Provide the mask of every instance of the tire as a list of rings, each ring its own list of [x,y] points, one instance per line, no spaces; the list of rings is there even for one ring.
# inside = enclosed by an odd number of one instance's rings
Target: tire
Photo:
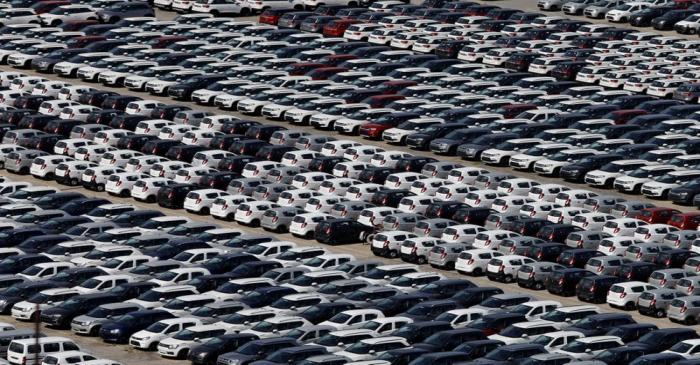
[[[185,349],[184,349],[179,352],[178,353],[176,357],[178,358],[176,359],[182,360],[186,359],[189,352],[189,350]]]
[[[253,227],[259,227],[260,223],[261,222],[257,219],[255,219],[251,221],[250,226]]]
[[[156,201],[156,200],[155,196],[148,196],[145,200],[145,202],[150,203],[155,203]]]
[[[149,351],[155,351],[157,350],[158,342],[154,342],[150,344],[148,348]]]
[[[625,304],[623,308],[626,310],[631,310],[635,309],[635,304],[633,302],[629,302]]]
[[[509,274],[504,276],[504,283],[511,283],[513,282],[513,278],[512,275]]]
[[[349,7],[358,7],[358,3],[354,1],[350,1],[348,4]]]
[[[104,184],[98,184],[96,187],[96,191],[100,192],[104,192],[105,191],[105,187]]]
[[[689,317],[685,320],[685,324],[690,325],[694,325],[698,322],[697,321],[695,317]]]
[[[212,10],[211,12],[212,16],[217,17],[219,16],[219,11],[217,10]]]
[[[390,250],[388,256],[388,258],[394,259],[398,257],[398,252],[395,250]]]
[[[98,336],[101,328],[100,326],[94,326],[89,332],[89,336]]]
[[[50,23],[50,26],[55,27],[61,24],[63,22],[59,20],[55,20]]]
[[[476,268],[472,271],[472,275],[475,276],[479,276],[483,275],[483,272],[481,268]]]
[[[662,318],[666,316],[666,313],[664,309],[658,309],[654,312],[654,316],[657,318]]]
[[[199,211],[199,215],[209,215],[209,208],[205,207],[203,208]]]
[[[543,290],[545,288],[544,283],[540,282],[536,282],[533,287],[536,290]]]
[[[427,263],[427,259],[423,256],[419,256],[417,259],[417,264],[422,265],[423,265]]]

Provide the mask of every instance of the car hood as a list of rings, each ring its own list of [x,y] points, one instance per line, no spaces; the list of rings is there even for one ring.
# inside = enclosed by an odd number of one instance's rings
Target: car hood
[[[432,141],[431,144],[456,144],[460,142],[460,141],[453,139],[443,138],[439,138]]]

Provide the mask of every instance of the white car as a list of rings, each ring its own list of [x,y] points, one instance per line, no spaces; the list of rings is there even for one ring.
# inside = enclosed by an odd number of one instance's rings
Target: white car
[[[618,283],[611,286],[606,297],[606,302],[612,307],[631,309],[635,308],[637,304],[637,300],[644,291],[658,289],[658,287],[645,283],[647,282],[631,281],[630,282]]]
[[[209,324],[207,325],[199,325],[188,327],[176,333],[171,337],[160,340],[157,346],[157,350],[160,355],[164,357],[182,359],[187,357],[192,347],[196,346],[201,342],[205,342],[212,338],[218,337],[227,333],[227,329],[216,324]]]
[[[30,167],[30,174],[35,177],[42,179],[49,179],[53,177],[56,169],[60,164],[66,162],[74,160],[70,157],[62,155],[48,155],[46,156],[36,157],[33,161]]]
[[[208,214],[213,203],[216,199],[230,194],[217,189],[202,189],[198,190],[190,191],[185,198],[183,205],[185,211],[202,214]]]
[[[152,324],[145,329],[132,334],[129,340],[129,345],[136,348],[144,350],[156,350],[159,342],[167,338],[172,334],[177,333],[187,328],[200,325],[203,323],[198,319],[193,317],[186,317],[182,318],[172,318],[159,321]]]
[[[92,20],[99,20],[96,12],[92,7],[84,5],[63,5],[54,9],[47,13],[40,14],[39,18],[42,24],[52,26],[56,26],[66,22]]]

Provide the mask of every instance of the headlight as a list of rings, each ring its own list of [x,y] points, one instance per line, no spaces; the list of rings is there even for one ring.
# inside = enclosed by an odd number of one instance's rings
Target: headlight
[[[108,332],[111,334],[119,334],[120,330],[119,332],[119,329],[113,329]]]
[[[176,344],[172,344],[171,345],[167,345],[165,346],[169,349],[175,349],[179,346]]]

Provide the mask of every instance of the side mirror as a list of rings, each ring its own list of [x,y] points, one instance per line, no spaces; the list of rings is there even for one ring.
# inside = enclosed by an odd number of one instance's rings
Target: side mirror
[[[416,283],[412,283],[411,286],[413,288],[417,287],[417,284]]]
[[[293,305],[293,306],[290,307],[291,310],[296,310],[297,308],[297,307]]]
[[[70,253],[69,252],[65,252],[64,255],[65,256],[70,256]]]
[[[593,351],[589,348],[588,348],[584,351],[587,353],[589,353]]]
[[[160,230],[164,229],[163,228],[162,226],[159,226],[155,229]]]
[[[219,315],[215,313],[210,316],[213,318],[217,318],[218,316]]]
[[[311,285],[315,287],[319,285],[318,284],[317,282],[313,282]]]
[[[389,280],[390,278],[391,277],[387,275],[383,277],[385,278],[383,279]]]
[[[371,349],[370,351],[369,349],[369,354],[374,354],[377,352],[375,350]]]
[[[572,319],[571,318],[565,318],[565,322],[570,322],[568,323],[572,322]]]
[[[53,302],[54,301],[50,300],[45,303],[49,305],[53,304]]]
[[[99,259],[102,261],[106,260],[106,256],[105,258],[104,256]]]
[[[338,341],[337,346],[341,347],[345,345],[344,344],[343,342],[339,342]]]
[[[160,302],[165,302],[166,299],[162,297],[160,298],[159,299]]]
[[[199,338],[195,338],[194,341],[195,342],[199,343],[200,341],[201,343],[201,339]]]
[[[294,260],[298,262],[301,261],[301,257],[300,259],[299,257]]]
[[[249,325],[250,323],[250,321],[244,321],[244,325]]]
[[[113,316],[110,314],[109,313],[106,317],[107,319],[111,319]]]
[[[279,330],[277,329],[273,329],[273,331],[271,332],[275,333],[279,333]]]
[[[529,336],[527,334],[523,334],[522,333],[521,338],[526,338]]]
[[[243,290],[242,289],[238,289],[237,292],[238,294],[242,294],[243,292]]]
[[[344,293],[342,291],[338,291],[337,294],[337,295],[341,295]]]
[[[187,306],[182,309],[185,311],[190,311],[190,307]]]

